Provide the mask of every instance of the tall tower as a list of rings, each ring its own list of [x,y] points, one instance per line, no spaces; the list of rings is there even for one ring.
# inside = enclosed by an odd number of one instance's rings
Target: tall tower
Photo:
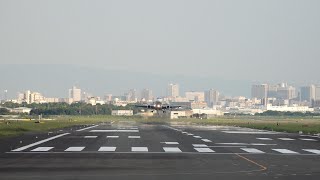
[[[251,92],[251,97],[254,98],[260,99],[262,100],[262,104],[267,105],[267,98],[268,88],[268,84],[262,84],[258,85],[252,85]]]
[[[143,89],[141,92],[141,99],[145,99],[145,101],[149,101],[153,100],[153,98],[152,91],[149,89]]]
[[[214,105],[216,105],[219,100],[219,96],[220,94],[217,90],[211,89],[205,92],[205,100],[208,106],[211,107]]]

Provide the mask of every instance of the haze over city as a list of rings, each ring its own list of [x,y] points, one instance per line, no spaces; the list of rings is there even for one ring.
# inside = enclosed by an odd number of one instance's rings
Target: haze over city
[[[49,96],[64,96],[66,88],[73,84],[78,84],[96,94],[113,93],[132,88],[152,88],[159,96],[165,93],[160,88],[171,82],[179,82],[187,90],[204,90],[212,87],[220,89],[228,95],[249,95],[251,83],[278,82],[286,82],[297,85],[319,83],[319,54],[320,40],[318,34],[320,27],[319,1],[301,1],[283,0],[255,1],[251,0],[235,1],[146,1],[96,1],[92,4],[87,1],[79,0],[75,1],[0,1],[0,67],[3,77],[0,81],[0,91],[7,89],[10,97],[15,97],[18,90],[34,89],[44,92]],[[113,75],[121,76],[120,79],[129,78],[124,84]],[[59,74],[65,78],[54,79]],[[47,81],[53,82],[50,86]]]

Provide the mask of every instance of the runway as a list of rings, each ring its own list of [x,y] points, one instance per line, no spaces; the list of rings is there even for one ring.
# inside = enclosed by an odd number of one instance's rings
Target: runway
[[[109,179],[192,179],[200,178],[205,179],[219,178],[224,179],[300,179],[304,178],[311,179],[320,179],[320,137],[312,135],[304,135],[274,132],[235,127],[209,126],[175,125],[158,124],[154,125],[141,124],[129,121],[123,121],[118,123],[100,124],[73,127],[41,134],[34,133],[14,138],[0,140],[0,176],[4,179]]]

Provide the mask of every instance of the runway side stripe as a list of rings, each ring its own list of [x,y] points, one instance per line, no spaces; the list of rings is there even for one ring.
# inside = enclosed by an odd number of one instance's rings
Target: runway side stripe
[[[76,152],[81,151],[86,147],[70,147],[65,150],[67,152]]]
[[[52,137],[36,142],[22,147],[18,148],[14,150],[11,151],[16,152],[22,151],[31,147],[41,144],[45,142],[47,142],[60,137],[70,134],[71,133],[66,133],[62,134]]]
[[[250,153],[266,153],[264,152],[254,148],[239,148],[242,149],[242,150],[247,152]]]
[[[161,142],[161,143],[169,145],[178,145],[180,143],[176,142]]]
[[[288,138],[278,138],[278,139],[286,141],[292,141],[296,139]]]
[[[199,152],[209,153],[212,152],[216,152],[212,150],[213,149],[207,148],[194,148],[195,150]]]
[[[272,150],[285,154],[300,154],[297,152],[286,149],[272,149]]]
[[[195,138],[203,138],[200,136],[192,136]]]
[[[138,139],[142,137],[139,136],[128,136],[129,139]]]
[[[191,144],[195,147],[209,147],[205,144]]]
[[[320,150],[314,149],[302,149],[305,151],[310,152],[316,154],[320,154]]]
[[[84,136],[84,138],[90,138],[88,139],[93,138],[97,138],[97,136]]]
[[[45,152],[50,150],[54,148],[55,147],[39,147],[30,151],[35,152]]]
[[[274,139],[268,138],[257,138],[255,139],[264,140],[272,140]]]
[[[105,138],[119,138],[119,136],[108,136]]]
[[[77,132],[82,131],[89,129],[99,126],[100,125],[95,125],[93,126],[88,127],[81,129],[75,131],[79,131]]]
[[[316,139],[312,139],[304,138],[300,138],[300,140],[307,141],[318,141]]]

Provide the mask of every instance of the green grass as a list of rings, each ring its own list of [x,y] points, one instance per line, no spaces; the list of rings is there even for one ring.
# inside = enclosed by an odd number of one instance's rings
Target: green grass
[[[0,120],[0,137],[20,135],[27,132],[45,132],[50,130],[59,129],[76,125],[84,125],[96,123],[100,122],[123,121],[134,121],[139,123],[150,124],[184,124],[207,125],[237,126],[242,127],[246,127],[258,129],[271,130],[284,132],[290,132],[295,133],[301,131],[304,133],[320,133],[320,118],[305,118],[271,117],[256,117],[252,116],[244,117],[219,117],[211,119],[184,119],[172,120],[160,118],[154,118],[128,117],[100,116],[60,116],[58,117],[53,117],[57,120],[47,121],[42,121],[42,123],[36,123],[33,121],[12,121],[8,124]]]

